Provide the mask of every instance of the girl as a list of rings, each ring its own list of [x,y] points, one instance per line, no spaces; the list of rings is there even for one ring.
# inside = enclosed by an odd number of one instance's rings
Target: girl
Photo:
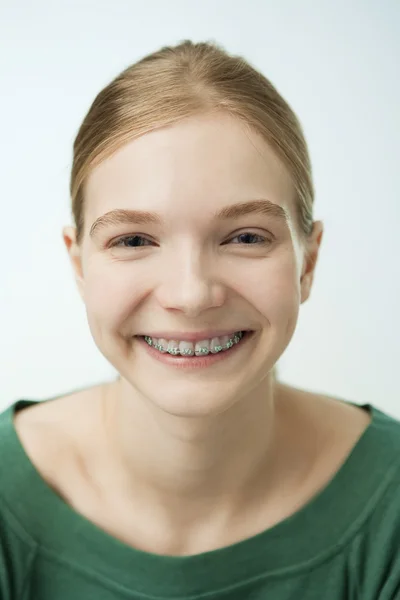
[[[273,368],[294,336],[300,306],[310,295],[323,233],[323,223],[313,220],[313,188],[309,156],[299,121],[271,83],[240,57],[231,56],[215,44],[184,42],[175,47],[166,47],[126,69],[97,95],[75,139],[71,186],[74,226],[65,226],[63,237],[96,346],[119,373],[119,379],[44,401],[20,400],[0,415],[0,595],[3,600],[215,599],[392,600],[400,597],[400,423],[369,404],[359,405],[287,386],[278,381]]]

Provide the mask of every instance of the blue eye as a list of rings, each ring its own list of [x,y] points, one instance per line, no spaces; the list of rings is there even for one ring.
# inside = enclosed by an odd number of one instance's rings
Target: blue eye
[[[118,239],[110,244],[110,247],[130,247],[128,248],[137,247],[142,247],[148,244],[141,243],[143,242],[150,242],[151,244],[150,240],[139,235],[134,235],[132,236],[125,236],[121,238]],[[132,245],[124,244],[130,240],[134,240],[137,242],[136,243]]]
[[[249,232],[244,232],[235,237],[230,240],[231,242],[236,239],[241,240],[238,244],[247,245],[264,245],[271,242],[267,238],[258,234],[253,233]],[[255,243],[250,241],[248,241],[255,238],[258,238]]]

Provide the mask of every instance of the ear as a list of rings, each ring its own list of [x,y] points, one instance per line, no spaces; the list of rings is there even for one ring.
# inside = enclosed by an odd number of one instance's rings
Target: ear
[[[301,278],[301,304],[305,302],[309,298],[313,282],[320,247],[323,235],[323,225],[322,221],[316,221],[313,225],[313,229],[305,250],[304,257],[304,261]]]
[[[83,274],[81,250],[76,241],[76,228],[70,226],[68,227],[64,227],[62,231],[63,239],[66,246],[73,269],[74,274],[75,278],[81,298],[84,300],[84,278]]]

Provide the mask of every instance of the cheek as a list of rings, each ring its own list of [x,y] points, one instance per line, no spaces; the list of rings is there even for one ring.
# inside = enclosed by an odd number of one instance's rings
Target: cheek
[[[300,287],[298,279],[296,266],[293,260],[282,260],[270,261],[258,274],[257,280],[252,287],[251,296],[253,304],[258,310],[272,324],[282,324],[286,326],[289,320],[292,321],[297,319],[300,303]]]
[[[124,265],[114,264],[91,269],[85,279],[85,301],[89,324],[92,326],[101,321],[101,326],[107,329],[111,329],[122,324],[124,320],[130,317],[133,311],[146,294],[145,278],[137,274],[134,279],[128,269],[123,269]]]

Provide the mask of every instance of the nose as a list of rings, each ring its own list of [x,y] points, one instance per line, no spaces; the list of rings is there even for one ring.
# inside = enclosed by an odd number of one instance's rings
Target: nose
[[[168,264],[164,265],[163,278],[156,291],[156,295],[159,303],[165,309],[180,311],[189,317],[196,317],[209,309],[220,307],[225,301],[225,287],[218,278],[214,270],[210,267],[210,261],[206,262],[199,254],[186,252],[184,256],[173,256]]]

